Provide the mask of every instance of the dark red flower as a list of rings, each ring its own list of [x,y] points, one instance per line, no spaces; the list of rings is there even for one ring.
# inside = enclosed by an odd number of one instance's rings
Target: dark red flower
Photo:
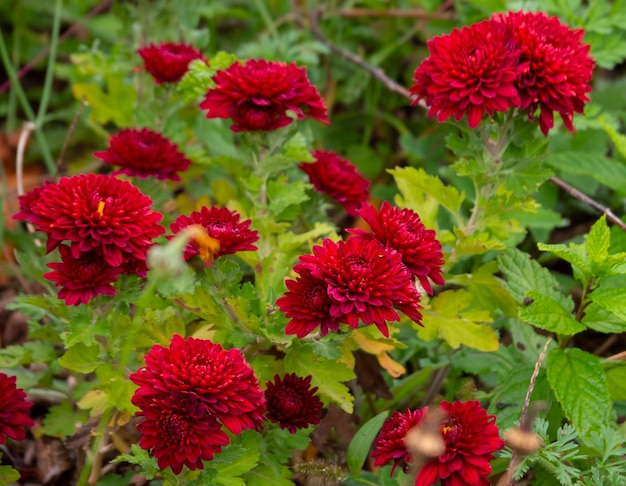
[[[239,349],[224,350],[222,346],[208,340],[189,338],[185,339],[178,335],[174,335],[169,348],[158,345],[154,346],[145,357],[145,366],[130,375],[130,379],[140,387],[133,396],[132,403],[142,409],[157,399],[166,399],[174,391],[197,398],[207,412],[216,416],[218,420],[234,434],[239,434],[244,429],[261,429],[265,410],[265,399],[252,369]]]
[[[306,116],[327,124],[329,123],[325,105],[317,90],[309,81],[305,68],[299,68],[295,65],[263,60],[250,60],[243,64],[236,62],[224,70],[218,71],[213,80],[217,86],[209,90],[199,107],[207,111],[207,118],[233,119],[232,130],[236,132],[243,131],[270,131],[290,124],[294,120],[286,113],[291,110],[300,120]]]
[[[329,314],[340,322],[346,322],[353,328],[357,328],[359,320],[368,325],[375,324],[385,337],[389,335],[387,321],[400,321],[399,317],[394,309],[400,310],[417,323],[421,322],[420,305],[420,297],[416,290],[410,273],[402,262],[402,256],[392,248],[382,246],[377,240],[350,239],[336,243],[329,239],[325,239],[322,246],[313,246],[313,255],[304,255],[300,257],[300,267],[310,270],[313,277],[324,280],[328,286],[327,293],[331,300]]]
[[[331,151],[315,150],[312,155],[317,160],[313,163],[301,163],[298,167],[306,173],[317,191],[329,195],[338,201],[350,215],[356,216],[358,209],[368,200],[370,182],[362,176],[351,162]]]
[[[585,103],[591,100],[585,94],[592,91],[590,83],[595,63],[589,53],[590,46],[581,42],[585,32],[581,29],[573,30],[561,23],[558,17],[549,17],[541,12],[524,12],[520,11],[494,15],[493,20],[506,26],[515,42],[521,50],[520,65],[522,69],[517,78],[516,86],[521,99],[520,109],[527,111],[529,119],[533,120],[536,110],[540,107],[539,126],[545,136],[553,126],[553,112],[559,113],[568,129],[573,132],[572,120],[574,112],[583,113]]]
[[[142,434],[138,445],[146,450],[151,450],[151,454],[156,458],[160,468],[164,469],[169,466],[175,474],[179,474],[185,464],[190,470],[203,469],[203,461],[213,459],[214,454],[220,452],[223,446],[227,445],[230,440],[215,416],[204,405],[199,398],[191,394],[184,394],[174,390],[169,394],[164,390],[162,394],[142,404],[142,410],[136,414],[145,418],[136,427]]]
[[[374,442],[374,449],[370,456],[375,459],[374,466],[382,466],[393,461],[392,476],[399,464],[404,469],[406,465],[411,461],[410,455],[405,445],[404,440],[409,430],[421,423],[425,414],[426,409],[421,409],[413,411],[408,409],[404,412],[395,411],[384,423]]]
[[[504,446],[504,442],[499,436],[498,428],[495,424],[496,416],[487,414],[478,401],[470,401],[466,402],[456,401],[452,403],[444,401],[440,403],[440,408],[447,413],[447,418],[443,421],[441,429],[446,448],[443,455],[426,463],[420,470],[416,478],[415,485],[427,485],[436,484],[438,480],[442,486],[455,486],[466,485],[487,486],[491,483],[487,478],[491,472],[490,461],[495,458],[494,453]]]
[[[6,437],[15,440],[24,440],[26,436],[23,427],[33,427],[34,421],[29,417],[30,407],[34,404],[25,400],[26,394],[24,391],[16,386],[16,377],[0,373],[0,445],[6,444]]]
[[[316,394],[318,387],[311,388],[311,375],[305,378],[299,377],[294,373],[285,375],[282,379],[276,374],[273,382],[268,382],[265,394],[267,405],[267,418],[274,422],[279,424],[281,428],[287,429],[294,435],[298,429],[305,428],[312,424],[319,424],[322,407],[322,402]]]
[[[289,279],[285,282],[288,289],[284,296],[277,300],[276,304],[279,308],[290,320],[285,330],[286,334],[294,334],[298,337],[302,338],[319,328],[322,336],[328,335],[329,330],[335,331],[339,329],[340,322],[329,313],[332,302],[328,294],[328,285],[324,279],[313,277],[310,270],[297,264],[293,269],[300,275],[294,280]]]
[[[516,82],[518,71],[519,50],[510,38],[506,28],[494,21],[483,21],[461,30],[455,29],[448,35],[436,36],[427,43],[430,54],[415,71],[413,79],[415,83],[409,90],[415,96],[414,105],[423,97],[430,108],[429,117],[437,116],[437,121],[442,122],[453,116],[458,122],[466,113],[470,127],[475,128],[480,122],[484,112],[491,116],[496,112],[504,112],[510,108],[519,106],[520,100],[516,88]]]
[[[48,263],[48,267],[55,271],[43,274],[43,277],[55,283],[60,289],[58,295],[58,299],[64,299],[68,305],[74,305],[87,304],[91,298],[99,294],[111,296],[116,295],[116,290],[111,284],[116,281],[123,267],[112,267],[106,263],[99,253],[93,251],[82,253],[77,259],[72,256],[70,248],[65,245],[59,245],[59,251],[63,262]]]
[[[133,129],[125,129],[111,137],[107,151],[94,152],[94,156],[111,165],[121,166],[121,168],[113,172],[112,175],[121,174],[143,178],[154,177],[163,180],[181,181],[178,173],[186,170],[191,163],[183,153],[179,151],[177,146],[162,135],[149,129],[145,128],[141,130]]]
[[[348,229],[347,231],[361,238],[368,239],[375,238],[381,243],[394,249],[402,255],[402,260],[414,276],[418,278],[425,291],[432,295],[432,290],[428,277],[437,285],[443,285],[444,281],[441,267],[444,263],[441,244],[436,238],[436,231],[426,229],[417,213],[409,209],[401,209],[391,206],[386,200],[378,211],[370,205],[366,205],[358,212],[361,216],[370,226],[372,234],[360,229]]]
[[[189,63],[196,59],[205,60],[203,54],[189,44],[169,42],[162,42],[158,45],[152,44],[141,48],[137,51],[144,61],[145,68],[153,77],[157,84],[169,82],[172,83],[178,82],[187,72]]]
[[[209,208],[203,207],[200,212],[194,211],[189,216],[183,215],[179,216],[170,226],[171,231],[176,234],[184,228],[194,224],[197,224],[205,228],[209,236],[219,241],[220,249],[215,253],[214,258],[228,254],[233,254],[240,251],[253,251],[258,248],[253,244],[259,239],[257,230],[250,230],[251,220],[240,221],[240,216],[237,212],[224,208],[213,207]],[[200,253],[199,245],[194,241],[190,241],[185,250],[185,259],[188,259]],[[210,265],[211,261],[205,261],[206,266]],[[170,239],[174,236],[168,236]]]
[[[95,251],[101,254],[108,265],[115,267],[122,265],[124,259],[131,256],[140,260],[145,260],[147,251],[152,244],[152,239],[166,231],[159,223],[162,218],[161,214],[151,210],[152,200],[130,183],[110,176],[91,173],[61,178],[57,184],[50,183],[42,189],[35,190],[38,197],[34,198],[32,192],[20,197],[21,210],[13,218],[29,220],[39,231],[47,233],[47,251],[51,251],[64,241],[70,241],[71,255],[77,260],[83,252]]]

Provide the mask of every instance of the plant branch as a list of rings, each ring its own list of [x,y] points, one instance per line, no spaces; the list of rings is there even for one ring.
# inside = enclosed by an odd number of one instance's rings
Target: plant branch
[[[57,175],[60,171],[60,168],[63,162],[64,157],[69,144],[70,139],[76,128],[79,120],[87,104],[84,98],[83,98],[79,107],[69,128],[63,145],[59,156],[56,163],[56,171]]]
[[[50,41],[49,53],[44,82],[43,90],[35,123],[38,126],[42,126],[49,102],[54,74],[54,69],[59,38],[60,24],[63,3],[62,0],[56,0],[55,4],[52,31],[52,35]]]

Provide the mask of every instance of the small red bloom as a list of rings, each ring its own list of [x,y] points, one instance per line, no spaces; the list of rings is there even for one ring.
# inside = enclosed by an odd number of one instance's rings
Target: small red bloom
[[[207,110],[207,118],[233,119],[232,131],[270,131],[290,124],[293,120],[286,111],[294,112],[300,120],[306,116],[327,124],[329,123],[325,105],[317,90],[310,82],[306,73],[306,68],[299,68],[294,64],[287,65],[283,63],[263,60],[249,60],[244,64],[234,63],[225,70],[218,71],[213,79],[217,87],[209,89],[200,105],[201,109]]]
[[[265,394],[267,405],[267,418],[274,422],[279,424],[281,428],[287,429],[294,435],[298,429],[305,428],[312,424],[319,424],[322,407],[322,402],[316,394],[318,387],[311,388],[311,375],[305,378],[299,377],[294,373],[285,375],[282,379],[276,374],[273,382],[268,382]]]
[[[87,304],[91,298],[99,294],[111,296],[116,295],[116,290],[111,284],[116,281],[123,267],[112,267],[106,263],[100,254],[92,251],[83,253],[77,258],[72,257],[70,248],[65,245],[59,245],[59,251],[63,262],[48,263],[48,267],[55,271],[43,274],[43,277],[55,283],[60,289],[58,295],[59,299],[64,299],[68,305],[74,305]]]
[[[375,461],[374,466],[382,466],[392,461],[394,462],[391,474],[392,476],[399,464],[404,468],[407,463],[411,460],[410,455],[405,446],[404,440],[409,430],[421,423],[425,414],[426,409],[412,411],[408,409],[404,412],[394,412],[384,423],[374,442],[374,449],[371,454]]]
[[[152,244],[152,239],[166,231],[159,223],[162,218],[161,214],[151,210],[152,200],[130,183],[110,176],[91,173],[61,178],[57,184],[48,183],[43,189],[39,189],[20,197],[20,211],[13,218],[28,220],[40,231],[47,233],[47,251],[51,251],[65,241],[70,241],[71,255],[77,260],[83,252],[94,251],[100,253],[108,265],[115,267],[121,266],[125,258],[133,257],[140,260],[145,260],[147,251]]]
[[[177,146],[162,135],[149,129],[145,128],[141,130],[133,129],[126,129],[111,137],[107,150],[94,153],[95,157],[99,158],[108,164],[121,166],[121,168],[113,172],[112,175],[121,174],[143,178],[154,177],[163,180],[181,181],[178,173],[186,170],[191,163],[183,153],[179,151]]]
[[[329,314],[339,322],[346,322],[353,328],[357,328],[360,319],[367,325],[375,324],[384,336],[389,336],[387,321],[400,321],[399,317],[394,309],[400,310],[417,323],[421,320],[419,297],[410,273],[402,262],[402,256],[391,248],[382,246],[378,241],[352,238],[336,243],[326,238],[321,246],[314,246],[312,255],[304,255],[300,257],[301,263],[296,270],[301,274],[300,268],[308,269],[313,277],[324,280],[328,286],[327,293],[331,301]]]
[[[520,104],[516,86],[518,71],[519,48],[510,39],[506,28],[491,20],[478,23],[460,30],[455,28],[449,35],[437,36],[427,42],[430,54],[415,71],[413,79],[415,83],[410,89],[411,93],[417,96],[413,104],[424,98],[430,109],[428,116],[432,117],[436,115],[440,123],[452,116],[459,122],[466,113],[470,127],[475,128],[480,122],[484,112],[491,116],[496,112],[503,112]]]
[[[24,391],[16,386],[16,377],[10,376],[0,372],[0,445],[6,444],[6,437],[17,441],[24,440],[26,436],[23,427],[33,427],[34,421],[29,417],[30,407],[34,404],[25,400],[26,394]]]
[[[252,369],[239,349],[224,350],[222,346],[208,340],[189,338],[185,339],[178,335],[173,336],[169,349],[159,345],[154,346],[145,357],[146,365],[130,375],[130,379],[140,387],[133,396],[132,403],[142,409],[149,405],[156,399],[166,399],[174,390],[186,396],[196,397],[209,414],[215,415],[219,421],[233,433],[238,435],[244,429],[260,429],[262,425],[265,408],[265,399]]]
[[[175,474],[179,474],[185,464],[190,470],[203,469],[203,461],[213,459],[214,454],[220,452],[223,446],[227,445],[230,440],[227,434],[223,430],[215,415],[210,412],[197,397],[192,394],[184,394],[174,390],[168,395],[167,391],[163,390],[163,394],[142,404],[142,410],[136,414],[144,417],[143,421],[137,425],[137,429],[143,434],[138,445],[146,450],[151,450],[152,455],[157,459],[159,467],[163,469],[170,467]]]
[[[172,83],[178,82],[187,72],[189,63],[196,59],[205,60],[203,54],[189,44],[169,42],[162,42],[158,45],[152,44],[141,48],[137,51],[144,61],[145,68],[153,77],[157,84],[169,82]]]
[[[436,231],[426,229],[417,213],[409,209],[401,209],[391,206],[386,200],[378,211],[370,205],[366,205],[358,212],[361,216],[370,226],[372,234],[360,229],[348,229],[347,231],[360,238],[369,239],[375,238],[382,244],[390,247],[401,253],[403,263],[408,267],[412,274],[418,278],[425,291],[432,295],[432,289],[428,277],[437,285],[444,285],[441,266],[444,264],[441,244],[436,238]]]
[[[240,221],[240,216],[237,212],[224,208],[213,207],[209,208],[203,207],[200,212],[194,211],[189,216],[183,215],[179,216],[170,226],[171,231],[176,234],[184,228],[193,224],[198,224],[205,228],[209,236],[219,241],[221,249],[215,254],[215,258],[228,254],[233,254],[239,251],[253,251],[258,248],[253,244],[259,239],[257,230],[250,230],[251,220]],[[185,250],[185,259],[188,259],[200,253],[198,245],[195,241],[190,241]],[[208,260],[205,265],[211,265]],[[171,240],[174,236],[168,236]]]
[[[370,182],[362,176],[351,162],[330,151],[317,150],[312,154],[316,160],[314,163],[301,163],[298,167],[306,173],[317,191],[329,195],[338,201],[349,215],[356,216],[359,208],[368,200]]]
[[[590,46],[581,42],[585,32],[581,29],[573,30],[561,23],[558,17],[549,17],[541,12],[524,12],[520,11],[494,15],[493,20],[506,26],[515,43],[521,50],[520,65],[522,69],[517,78],[516,86],[521,98],[520,110],[527,110],[529,119],[533,120],[536,110],[540,107],[539,126],[545,136],[553,126],[553,112],[559,113],[568,129],[573,132],[572,120],[574,112],[583,113],[585,103],[591,100],[585,94],[592,91],[590,83],[595,63],[589,53]]]
[[[330,315],[330,309],[332,302],[328,294],[328,284],[322,279],[313,277],[309,269],[303,268],[300,264],[293,268],[300,275],[294,280],[289,280],[285,282],[288,289],[284,296],[277,300],[276,304],[279,308],[290,320],[285,330],[286,334],[294,334],[301,339],[318,328],[322,336],[327,335],[329,330],[337,331],[339,327],[339,321]]]

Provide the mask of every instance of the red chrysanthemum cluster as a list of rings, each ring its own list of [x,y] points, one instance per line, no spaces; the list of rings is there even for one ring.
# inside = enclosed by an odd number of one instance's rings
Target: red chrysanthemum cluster
[[[313,152],[315,163],[300,163],[299,168],[306,173],[317,191],[329,195],[339,202],[349,215],[356,216],[359,209],[369,198],[369,192],[370,182],[362,176],[351,162],[331,151],[317,150]]]
[[[137,51],[144,61],[144,68],[154,77],[156,84],[169,83],[177,83],[186,73],[190,62],[196,59],[205,60],[204,56],[200,51],[185,43],[161,42],[159,45],[151,44],[141,48]]]
[[[145,417],[138,427],[142,435],[139,444],[143,449],[150,450],[161,468],[171,467],[177,475],[185,465],[192,470],[203,468],[202,460],[210,460],[230,439],[221,426],[226,427],[232,434],[239,434],[245,429],[261,429],[265,411],[265,399],[252,369],[239,349],[224,350],[222,346],[208,340],[189,338],[185,339],[175,334],[168,349],[156,344],[145,357],[145,366],[130,375],[130,379],[139,386],[131,402],[142,410],[137,415]]]
[[[181,181],[178,173],[186,170],[191,163],[175,144],[162,135],[149,129],[145,128],[141,130],[133,129],[125,129],[110,138],[108,150],[94,153],[94,156],[111,165],[121,166],[111,174],[124,174],[141,178],[155,177],[162,180]]]
[[[348,229],[347,231],[359,238],[368,239],[376,239],[381,243],[394,249],[402,255],[402,260],[413,275],[419,279],[420,283],[426,292],[432,295],[432,288],[428,278],[438,285],[443,285],[444,281],[441,268],[444,263],[441,244],[436,238],[435,231],[426,229],[417,213],[409,209],[401,209],[391,206],[388,202],[384,202],[378,212],[371,204],[365,206],[358,212],[371,228],[371,233],[361,229]]]
[[[546,135],[553,124],[553,111],[560,113],[569,131],[573,129],[572,122],[573,112],[582,113],[589,91],[594,63],[589,54],[589,46],[581,42],[584,32],[580,29],[572,30],[556,17],[549,17],[542,13],[508,12],[459,30],[455,29],[448,35],[438,36],[427,42],[430,54],[414,72],[414,83],[410,90],[416,97],[414,104],[423,98],[430,108],[429,116],[436,116],[441,123],[453,115],[458,122],[466,113],[470,127],[477,127],[485,112],[491,116],[496,112],[504,112],[512,108],[526,110],[531,121],[538,107],[541,111],[539,122],[542,133]]]
[[[285,375],[282,379],[276,374],[273,382],[268,382],[265,394],[267,406],[267,418],[273,422],[278,423],[282,429],[287,429],[294,435],[298,429],[305,428],[312,424],[319,424],[322,407],[322,403],[317,394],[318,387],[311,387],[311,375],[305,378],[299,377],[294,373]]]
[[[166,230],[159,224],[163,215],[151,210],[152,200],[130,183],[108,175],[85,174],[72,177],[62,177],[57,184],[48,183],[20,197],[20,211],[13,218],[31,222],[36,229],[47,234],[47,252],[59,247],[63,262],[47,264],[54,271],[44,275],[61,287],[59,294],[69,304],[77,305],[87,302],[97,294],[114,295],[115,291],[111,285],[121,273],[130,273],[145,276],[146,269],[145,262],[147,252],[153,240]],[[66,241],[70,246],[62,245]]]
[[[240,221],[240,214],[227,208],[211,207],[204,207],[199,211],[194,211],[189,216],[183,215],[179,216],[170,226],[171,231],[175,234],[179,233],[182,229],[195,224],[202,226],[206,231],[209,237],[216,239],[219,243],[219,250],[215,253],[214,258],[224,255],[231,254],[241,251],[253,251],[258,248],[253,244],[259,239],[258,232],[250,229],[251,220]],[[198,242],[192,240],[185,249],[184,258],[187,260],[200,253]],[[206,260],[205,265],[209,266],[213,260]],[[169,240],[174,236],[168,236]]]
[[[232,119],[233,123],[231,129],[236,132],[243,131],[270,131],[290,124],[294,120],[287,112],[292,112],[299,119],[309,117],[324,123],[329,123],[325,104],[317,90],[309,81],[305,68],[299,68],[295,65],[263,60],[250,60],[242,64],[236,62],[224,70],[218,71],[213,79],[216,86],[210,89],[199,107],[207,111],[206,118],[215,118]]]
[[[440,408],[447,414],[440,427],[445,447],[443,454],[426,462],[418,471],[415,481],[415,486],[429,486],[437,484],[444,486],[459,486],[463,485],[486,486],[490,484],[487,478],[491,472],[490,462],[494,457],[494,453],[504,446],[495,422],[495,416],[487,414],[477,401],[462,402],[458,401],[451,403],[445,401],[440,403]],[[405,466],[412,460],[403,440],[411,428],[420,425],[427,408],[418,411],[395,412],[384,424],[374,443],[373,457],[378,467],[393,461],[392,475],[398,465]]]
[[[13,440],[24,440],[26,436],[23,427],[32,427],[35,422],[29,417],[30,407],[34,404],[25,400],[26,394],[24,391],[16,386],[16,377],[12,377],[0,372],[0,445],[5,444],[7,437]]]

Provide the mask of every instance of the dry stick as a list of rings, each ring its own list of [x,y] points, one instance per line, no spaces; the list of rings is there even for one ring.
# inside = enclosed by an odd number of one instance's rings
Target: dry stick
[[[63,162],[64,157],[69,144],[70,139],[72,135],[75,130],[79,120],[87,104],[86,99],[85,101],[84,96],[81,100],[81,104],[68,130],[66,137],[56,164],[56,171],[57,175],[60,171],[60,168]]]
[[[110,8],[112,4],[112,0],[104,0],[103,2],[95,7],[81,19],[67,29],[58,39],[58,45],[77,31],[80,26],[87,20],[92,17]],[[46,58],[51,50],[51,45],[43,50],[20,69],[16,75],[18,80],[24,76],[42,60]],[[6,92],[11,86],[11,80],[9,79],[0,86],[0,94]]]
[[[622,360],[626,361],[626,351],[622,351],[622,352],[616,354],[608,357],[606,358],[607,360],[616,361],[622,361]]]
[[[380,68],[375,67],[371,65],[361,57],[335,44],[323,35],[319,27],[318,19],[319,13],[311,13],[310,18],[310,28],[314,36],[325,45],[333,52],[337,54],[360,67],[382,83],[389,90],[411,100],[412,98],[410,91],[387,76],[385,72]],[[552,183],[563,189],[572,196],[587,204],[593,208],[606,215],[607,219],[626,232],[626,224],[616,215],[611,210],[554,175],[550,180]],[[417,104],[423,108],[427,108],[424,100],[420,100]]]
[[[23,174],[23,168],[24,156],[28,140],[35,128],[35,124],[31,122],[24,122],[22,130],[18,142],[16,158],[16,180],[18,197],[24,195]],[[36,229],[32,224],[27,222],[26,224],[27,228],[30,233],[35,233]],[[41,247],[42,243],[37,239],[35,237],[34,242],[36,246]]]

